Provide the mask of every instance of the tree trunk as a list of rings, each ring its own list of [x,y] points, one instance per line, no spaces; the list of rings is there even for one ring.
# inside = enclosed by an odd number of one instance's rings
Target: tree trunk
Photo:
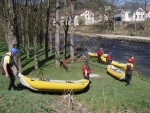
[[[29,40],[28,27],[28,22],[29,18],[28,20],[29,11],[28,4],[28,0],[26,0],[25,7],[26,15],[25,13],[25,17],[24,21],[25,19],[24,23],[25,27],[24,26],[25,32],[25,49],[27,58],[29,58]]]
[[[59,38],[60,32],[60,19],[59,15],[60,17],[59,12],[59,2],[60,1],[56,0],[56,26],[55,39],[55,62],[57,67],[60,67],[60,48],[59,50],[60,42],[60,36]]]
[[[38,64],[37,32],[36,32],[37,31],[38,18],[37,17],[38,16],[37,10],[39,10],[37,9],[36,2],[34,2],[34,14],[32,15],[32,19],[34,23],[33,24],[34,67],[35,67],[35,69],[38,69],[39,68],[39,64]],[[35,14],[35,15],[34,15]]]
[[[46,24],[46,29],[45,42],[45,59],[48,60],[48,42],[49,44],[48,40],[49,34],[48,35],[49,29],[49,21],[50,7],[50,2],[51,1],[47,0],[47,11]]]
[[[22,11],[23,7],[23,3],[22,0],[21,1],[20,5],[21,4],[19,7],[19,13],[20,21],[20,25],[21,29],[20,27],[21,31],[21,35],[22,43],[22,47],[25,48],[25,42],[24,29],[24,24],[23,24],[25,20],[24,21],[23,14],[25,12]]]
[[[49,27],[48,34],[49,38],[48,36],[49,40],[49,45],[50,53],[52,53],[52,48],[53,50],[52,46],[53,48],[52,39],[52,27],[51,29],[52,25],[51,20],[49,22]]]
[[[63,53],[66,60],[67,54],[66,56],[67,48],[67,40],[69,27],[69,16],[67,14],[67,2],[68,1],[64,0],[64,12],[65,16],[64,23],[64,44]]]
[[[70,44],[70,53],[71,59],[74,59],[74,8],[73,1],[71,1],[71,31]]]
[[[38,55],[37,42],[37,36],[35,31],[34,33],[33,39],[34,49],[34,65],[35,69],[38,69],[39,68],[38,61]]]
[[[8,3],[6,3],[7,7],[6,5],[7,9],[8,12],[6,13],[8,13],[6,21],[6,38],[5,38],[8,45],[8,49],[10,50],[10,48],[15,47],[17,47],[17,39],[15,35],[14,36],[15,32],[14,28],[13,23],[10,23],[14,21],[12,20],[15,18],[12,17],[14,13],[13,10],[13,5],[12,0],[8,0]]]
[[[16,11],[15,8],[15,2],[14,4],[12,0],[7,0],[9,1],[4,1],[4,5],[6,9],[5,19],[6,29],[6,33],[5,37],[6,36],[5,38],[8,45],[8,51],[13,47],[17,48],[18,47],[17,44],[18,42],[16,41],[18,41],[16,36],[18,31],[17,30],[18,26],[14,26],[17,25],[14,23],[17,23],[17,15],[14,15],[14,11]],[[14,72],[15,74],[16,72],[16,68],[13,68]]]

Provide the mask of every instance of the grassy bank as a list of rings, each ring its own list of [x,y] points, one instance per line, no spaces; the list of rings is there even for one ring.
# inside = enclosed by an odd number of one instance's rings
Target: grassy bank
[[[89,59],[89,63],[93,73],[101,75],[95,78],[91,78],[92,83],[88,92],[75,93],[71,92],[71,97],[73,98],[73,102],[72,107],[68,106],[69,101],[63,96],[67,93],[63,92],[62,94],[54,93],[50,93],[34,92],[27,89],[21,85],[17,77],[16,80],[16,85],[20,86],[20,91],[6,91],[10,80],[3,75],[0,75],[0,108],[1,112],[10,113],[32,113],[30,112],[37,113],[41,112],[48,113],[65,113],[72,112],[81,113],[85,112],[98,113],[127,113],[146,113],[150,112],[150,79],[137,74],[136,72],[133,73],[133,77],[131,83],[131,85],[126,87],[124,82],[121,82],[113,78],[108,74],[106,72],[106,65],[102,64],[98,64],[95,58],[91,58],[87,57],[86,59]],[[55,53],[49,54],[49,61],[45,62],[44,59],[44,48],[39,49],[39,57],[40,69],[35,70],[33,66],[33,54],[30,59],[26,59],[26,57],[23,52],[21,54],[23,71],[22,69],[22,73],[28,77],[39,78],[62,79],[76,80],[82,78],[81,66],[84,62],[79,60],[74,63],[68,62],[69,68],[67,72],[63,67],[57,68],[55,67],[54,54]],[[3,53],[2,51],[6,51],[5,47],[4,49],[1,49],[1,54]],[[32,54],[32,48],[31,51]]]

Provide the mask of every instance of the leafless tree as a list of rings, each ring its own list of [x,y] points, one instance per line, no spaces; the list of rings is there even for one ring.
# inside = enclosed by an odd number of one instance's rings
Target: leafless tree
[[[74,59],[74,8],[77,1],[78,0],[71,0],[71,13],[70,11],[71,15],[70,13],[71,19],[70,17],[71,20],[71,24],[70,22],[71,25],[71,29],[70,27],[71,31],[70,29],[71,33],[70,40],[70,55],[71,59]]]
[[[8,51],[13,47],[17,48],[19,44],[18,39],[19,39],[18,34],[18,24],[17,26],[18,19],[16,3],[14,0],[2,0],[0,1],[2,8],[2,15],[4,24],[5,32],[5,39],[8,45]],[[20,61],[20,59],[15,59],[18,61]],[[19,64],[20,66],[18,67],[21,67],[21,65]],[[18,58],[20,58],[19,56]]]
[[[56,0],[56,21],[55,26],[56,24],[55,38],[55,62],[57,67],[60,67],[60,13],[59,12],[60,8],[59,4],[59,0]]]

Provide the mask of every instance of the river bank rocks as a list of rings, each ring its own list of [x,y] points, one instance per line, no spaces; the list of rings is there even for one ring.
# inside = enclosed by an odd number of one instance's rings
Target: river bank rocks
[[[130,36],[120,35],[106,34],[100,34],[92,33],[94,34],[89,33],[91,34],[87,33],[75,32],[75,35],[83,36],[90,37],[102,38],[111,39],[121,40],[128,41],[140,42],[145,43],[150,43],[150,37],[146,37],[136,36]]]

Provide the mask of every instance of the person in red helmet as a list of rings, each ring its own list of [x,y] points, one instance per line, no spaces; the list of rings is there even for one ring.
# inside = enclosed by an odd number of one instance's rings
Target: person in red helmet
[[[89,65],[87,59],[82,66],[83,77],[88,80],[89,80],[89,74],[91,73],[91,69]]]
[[[104,55],[104,51],[103,48],[99,48],[99,50],[97,50],[96,54],[97,52],[97,55],[99,64],[101,62],[101,58],[100,58],[103,53]]]
[[[128,60],[128,63],[125,64],[125,77],[126,85],[124,86],[130,85],[130,82],[132,78],[132,74],[133,68],[134,67],[132,61],[132,59],[130,57]]]
[[[106,61],[108,65],[110,65],[112,61],[112,52],[109,52],[109,53],[106,58]]]
[[[4,72],[7,78],[8,76],[10,79],[10,83],[8,89],[9,90],[11,90],[12,86],[15,91],[17,88],[14,83],[15,81],[15,76],[12,69],[13,64],[17,69],[18,71],[19,69],[19,68],[15,61],[14,62],[14,58],[13,58],[18,52],[19,51],[15,48],[11,48],[10,52],[6,53],[3,57],[3,62],[2,67],[3,65]]]

